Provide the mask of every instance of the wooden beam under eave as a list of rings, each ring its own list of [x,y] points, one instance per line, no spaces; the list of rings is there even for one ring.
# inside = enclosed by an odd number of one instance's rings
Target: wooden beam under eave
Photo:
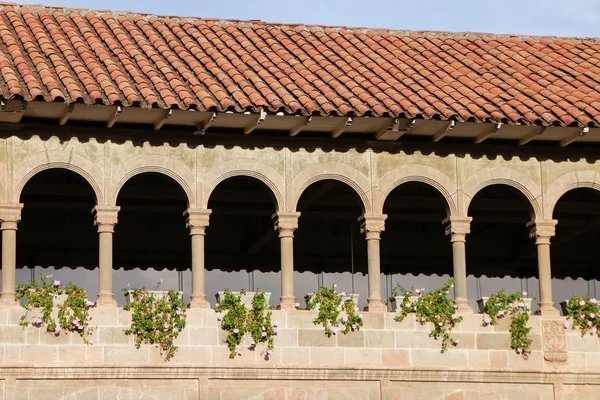
[[[122,112],[122,108],[121,106],[117,106],[115,111],[113,115],[109,120],[107,123],[107,128],[112,128],[116,122],[119,117],[120,117]]]
[[[534,139],[538,136],[543,134],[547,129],[547,127],[540,127],[536,129],[535,129],[531,132],[527,134],[520,139],[519,140],[519,145],[524,145],[528,143]]]
[[[481,143],[500,130],[502,126],[502,123],[498,123],[487,129],[481,134],[474,139],[474,143],[478,144]]]
[[[64,126],[67,122],[74,111],[75,105],[75,103],[71,103],[66,106],[64,110],[59,119],[59,124],[60,126]]]
[[[292,137],[297,135],[298,134],[307,126],[312,122],[312,116],[311,116],[304,118],[300,118],[303,119],[299,122],[290,130],[289,135],[290,136]]]
[[[454,120],[453,120],[446,124],[445,128],[441,130],[432,137],[432,142],[437,142],[443,138],[447,135],[449,131],[453,130],[456,124]]]
[[[587,126],[582,128],[579,132],[568,137],[560,141],[560,147],[565,147],[579,139],[579,138],[585,136],[588,132],[589,134],[589,126],[588,128]]]
[[[22,100],[12,100],[6,101],[2,100],[0,104],[0,121],[14,124],[20,122],[27,108],[28,103]]]
[[[166,122],[172,115],[173,111],[172,109],[168,109],[164,114],[154,125],[154,130],[160,130],[162,127]]]
[[[259,114],[254,117],[251,123],[247,125],[244,129],[244,135],[247,135],[254,131],[258,125],[263,124],[266,118],[266,112],[262,109]]]
[[[348,117],[332,132],[331,137],[333,138],[337,138],[342,135],[346,128],[347,127],[351,126],[354,120],[350,117]]]

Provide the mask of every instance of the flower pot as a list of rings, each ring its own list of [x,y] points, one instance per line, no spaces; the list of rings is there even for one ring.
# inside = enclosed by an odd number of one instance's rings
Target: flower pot
[[[358,311],[358,303],[360,295],[361,294],[346,294],[346,296],[350,296],[354,304],[355,311]],[[310,300],[314,299],[315,293],[308,293],[307,296],[309,296]],[[320,309],[320,305],[318,302],[313,309],[314,310],[318,310]],[[308,302],[307,304],[307,309],[308,307]]]
[[[400,311],[399,308],[404,300],[404,296],[395,296],[391,301],[392,312],[393,311]],[[409,300],[411,304],[415,303],[419,298],[421,296],[411,296],[410,295]]]
[[[157,298],[167,297],[168,290],[147,290],[148,293]],[[125,298],[127,302],[127,304],[131,304],[133,301],[133,290],[128,290],[125,294]],[[178,291],[179,297],[182,302],[183,300],[183,293],[182,291]]]
[[[567,300],[560,302],[561,309],[562,311],[562,315],[567,315],[567,308],[568,300]]]
[[[58,307],[62,306],[68,297],[69,296],[65,293],[61,293],[63,294],[54,295],[52,296],[53,302],[53,307]],[[34,291],[34,289],[29,289],[29,293],[30,292]]]
[[[240,292],[232,292],[232,294],[236,295],[241,297],[241,301],[247,308],[251,308],[252,306],[252,300],[256,292],[245,292],[247,293],[243,294]],[[264,292],[265,300],[265,302],[268,306],[270,298],[271,294],[270,292]],[[225,293],[224,291],[221,291],[217,293],[217,301],[222,301],[220,300],[224,298]]]
[[[489,297],[482,297],[481,299],[477,300],[477,303],[479,307],[479,312],[481,313],[485,313],[485,307],[489,299]],[[523,301],[526,306],[529,310],[531,314],[531,308],[533,299],[531,298],[523,298]]]

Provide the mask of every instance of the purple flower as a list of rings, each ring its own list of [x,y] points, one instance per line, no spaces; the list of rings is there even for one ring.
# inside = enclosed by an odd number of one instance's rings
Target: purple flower
[[[523,349],[521,348],[517,348],[516,350],[518,354],[521,354],[523,351]]]
[[[59,326],[58,325],[55,329],[55,333],[59,333],[61,331],[61,327]]]
[[[337,333],[337,330],[335,326],[330,326],[329,329],[334,335]]]
[[[351,326],[352,330],[355,330],[356,329],[356,325],[352,324]]]
[[[53,282],[54,286],[59,286],[60,285],[60,281],[58,280],[56,280]]]
[[[348,317],[347,316],[343,316],[342,319],[343,323],[346,323],[348,321]]]
[[[262,333],[262,337],[266,337],[267,335],[267,333],[263,331]]]
[[[583,300],[581,300],[579,304],[582,306],[586,305],[585,304],[585,301]]]
[[[565,330],[566,329],[570,327],[570,323],[569,322],[565,322],[563,326],[564,326]]]
[[[272,350],[270,349],[268,349],[267,352],[268,355],[271,355],[272,354]]]
[[[233,331],[234,335],[235,334],[239,333],[239,329],[235,328]]]
[[[489,318],[485,318],[484,321],[485,324],[488,325],[491,323],[491,319]]]
[[[253,339],[250,339],[250,345],[254,345],[255,343]]]
[[[528,293],[525,291],[523,291],[522,294],[523,296],[527,296]]]

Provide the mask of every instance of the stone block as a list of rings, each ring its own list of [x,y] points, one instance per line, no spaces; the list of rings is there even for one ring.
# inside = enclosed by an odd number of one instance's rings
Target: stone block
[[[396,348],[403,348],[407,349],[418,348],[441,348],[441,339],[437,340],[432,337],[430,337],[428,332],[422,331],[405,332],[401,331],[395,331],[395,344]]]
[[[219,328],[185,328],[189,333],[189,345],[206,346],[212,346],[220,344],[225,340],[226,336],[225,332]],[[219,335],[223,332],[225,335],[220,342],[219,340]]]
[[[483,314],[462,314],[463,320],[458,326],[456,330],[462,332],[492,332],[493,328],[489,326],[483,326],[482,322],[483,320]]]
[[[451,331],[451,337],[455,339],[459,342],[456,348],[459,349],[475,349],[476,347],[475,339],[476,335],[475,333],[463,332],[457,332]]]
[[[38,330],[37,337],[38,335],[38,341],[40,344],[57,345],[63,345],[71,343],[70,333],[67,331],[58,333],[58,334],[46,331],[45,327],[43,328],[32,328]],[[29,331],[28,334],[29,337]]]
[[[217,317],[217,313],[212,309],[202,309],[201,311],[204,315],[204,326],[207,327],[220,327],[221,323],[218,319]]]
[[[97,344],[98,342],[98,333],[99,329],[94,327],[88,330],[88,334],[84,337],[89,342]],[[71,332],[69,335],[71,344],[83,345],[86,344],[83,337],[80,335],[76,333]]]
[[[382,365],[390,367],[406,367],[410,366],[410,350],[386,349],[382,351]]]
[[[180,332],[179,333],[177,337],[174,341],[175,346],[185,346],[190,344],[189,331],[188,329],[185,329]]]
[[[503,350],[498,351],[489,351],[490,367],[494,369],[503,369],[508,368],[508,356],[509,350]]]
[[[18,325],[21,321],[21,317],[27,314],[27,310],[26,310],[22,307],[6,307],[8,320],[7,323],[9,325]],[[29,317],[38,316],[42,315],[39,313],[34,315],[29,315]],[[30,322],[30,318],[28,318],[29,320]]]
[[[78,366],[87,361],[87,352],[86,345],[67,345],[65,346],[57,346],[57,359],[58,363],[63,364],[67,364],[75,366]]]
[[[419,349],[413,349],[411,352],[411,362],[412,366],[443,366],[458,369],[463,368],[468,366],[468,352],[454,349],[448,351],[443,353],[439,350]]]
[[[392,331],[382,331],[372,330],[370,331],[365,331],[366,347],[373,348],[395,348],[395,333]]]
[[[379,330],[385,329],[386,317],[387,313],[373,312],[365,312],[363,313],[359,313],[359,315],[363,315],[363,325],[360,329],[370,330],[374,329]]]
[[[37,366],[50,366],[57,362],[57,346],[49,345],[22,345],[20,351],[20,360],[23,362],[32,363]]]
[[[274,343],[276,347],[283,346],[298,346],[298,329],[279,329],[277,335],[274,336]]]
[[[132,320],[132,311],[127,311],[122,308],[118,308],[118,325],[125,328],[131,326]]]
[[[532,329],[530,334],[541,334],[542,332],[542,321],[543,317],[538,315],[531,315],[528,324]],[[552,318],[555,319],[557,318]]]
[[[586,335],[582,337],[580,334],[566,334],[566,340],[567,350],[570,352],[576,351],[574,352],[599,352],[599,338],[595,335]]]
[[[11,307],[0,306],[0,326],[4,326],[8,325],[8,316],[10,308]]]
[[[395,317],[399,315],[395,313],[385,313],[385,322],[386,330],[415,330],[415,314],[410,314],[408,315],[400,322],[395,321]]]
[[[243,366],[254,367],[257,358],[257,354],[255,351],[251,351],[246,348],[242,348],[242,356],[236,355],[236,358],[230,358],[230,352],[228,347],[224,346],[217,347],[212,345],[211,349],[212,353],[212,364],[225,367],[238,366]]]
[[[586,365],[586,369],[589,371],[595,371],[600,370],[600,353],[596,352],[592,352],[590,353],[585,353]]]
[[[334,366],[338,367],[345,363],[345,349],[341,348],[310,348],[310,364],[313,366]]]
[[[382,349],[354,349],[346,348],[345,351],[345,359],[346,365],[359,366],[381,366],[382,362]]]
[[[281,365],[288,366],[296,366],[305,367],[309,365],[310,361],[310,348],[294,347],[276,347],[275,351],[278,351],[281,355]]]
[[[335,347],[337,344],[337,340],[336,335],[332,335],[331,337],[327,337],[325,333],[324,329],[298,329],[298,346],[319,347]]]
[[[40,337],[43,333],[47,333],[45,328],[39,328],[31,326],[26,327],[28,328],[24,328],[27,338],[27,344],[39,344],[40,342]]]
[[[476,335],[477,349],[486,350],[503,350],[510,349],[510,345],[511,341],[509,333],[477,333]]]
[[[288,311],[278,310],[273,310],[272,313],[271,320],[274,325],[276,321],[280,329],[282,328],[286,328],[287,326],[287,317]],[[288,312],[298,312],[293,310],[291,311]]]
[[[490,368],[491,363],[490,362],[490,355],[488,351],[476,350],[469,350],[468,353],[469,363],[469,367],[475,369],[486,369]]]
[[[207,346],[179,346],[174,356],[168,363],[177,363],[193,365],[196,367],[206,367],[211,366],[212,358],[212,351],[211,347]],[[162,356],[161,359],[162,362]]]
[[[149,357],[148,346],[142,346],[138,349],[132,345],[106,345],[104,348],[103,360],[107,363],[148,363]]]
[[[317,327],[312,321],[317,317],[318,313],[317,311],[309,310],[297,310],[295,311],[287,311],[287,328],[297,328],[310,329],[310,327]]]
[[[93,345],[87,345],[85,346],[86,350],[86,358],[88,363],[93,363],[97,365],[99,363],[103,362],[104,356],[104,348],[103,346]]]
[[[509,362],[508,364],[510,369],[518,371],[539,371],[543,369],[544,363],[542,352],[534,352],[529,355],[526,360],[522,355],[516,354],[516,351],[508,351],[508,358]]]
[[[12,345],[7,344],[3,346],[4,348],[4,362],[8,364],[14,364],[19,362],[20,360],[20,355],[21,345],[16,345],[18,344]]]
[[[118,326],[118,313],[119,311],[117,307],[95,307],[90,309],[89,314],[91,318],[90,326]]]
[[[365,347],[365,333],[363,330],[354,332],[352,331],[346,334],[338,333],[337,342],[338,347]],[[366,332],[371,332],[370,330]]]
[[[205,315],[208,310],[195,308],[186,310],[186,327],[199,327],[204,326],[205,322]]]
[[[97,329],[98,333],[98,344],[103,345],[134,345],[134,335],[125,335],[123,327],[101,327]]]
[[[0,328],[0,343],[26,343],[28,335],[27,334],[27,328],[19,326],[4,326]]]
[[[508,332],[510,331],[511,319],[508,315],[507,317],[499,319],[497,321],[496,325],[491,326],[494,332],[503,333]]]

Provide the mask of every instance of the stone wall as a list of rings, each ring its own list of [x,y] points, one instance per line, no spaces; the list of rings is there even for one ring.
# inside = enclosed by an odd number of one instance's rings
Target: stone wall
[[[7,307],[0,309],[0,399],[259,399],[442,399],[446,400],[475,399],[600,399],[600,345],[597,337],[582,337],[574,331],[563,329],[564,318],[531,317],[533,352],[527,361],[509,349],[508,320],[494,327],[481,327],[481,315],[469,314],[454,333],[460,343],[442,355],[439,342],[428,336],[428,329],[415,322],[413,315],[400,323],[393,321],[394,313],[364,313],[365,325],[359,332],[327,338],[322,329],[312,323],[315,313],[311,311],[273,311],[273,317],[280,325],[272,358],[266,361],[260,348],[255,351],[245,350],[242,356],[230,360],[214,310],[188,309],[187,326],[178,339],[179,350],[171,362],[164,362],[156,348],[147,345],[136,350],[132,337],[124,335],[123,330],[130,322],[130,313],[116,308],[92,309],[93,345],[85,345],[79,336],[71,334],[52,335],[39,328],[17,326],[23,309]]]

